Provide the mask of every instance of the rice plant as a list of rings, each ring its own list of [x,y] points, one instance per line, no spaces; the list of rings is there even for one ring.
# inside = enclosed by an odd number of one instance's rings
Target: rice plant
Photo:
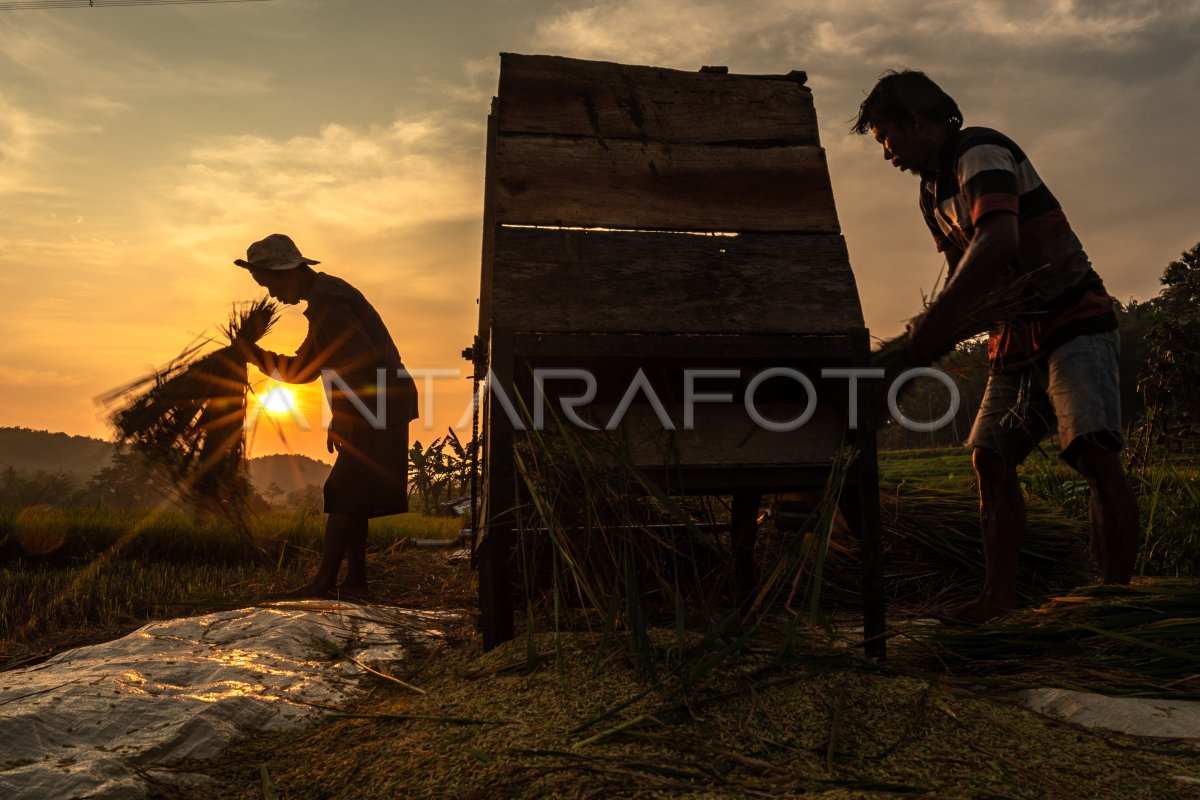
[[[883,487],[881,523],[884,546],[885,589],[890,615],[919,615],[932,608],[963,604],[977,597],[984,575],[984,557],[980,532],[978,500],[973,492],[905,484]],[[1036,501],[1028,503],[1026,537],[1022,546],[1018,577],[1018,596],[1024,605],[1038,605],[1047,597],[1092,582],[1094,574],[1087,549],[1088,533],[1086,522],[1060,513],[1051,505]],[[828,608],[856,612],[861,602],[861,564],[858,543],[845,525],[835,528],[821,592]]]
[[[170,509],[79,508],[63,509],[32,507],[21,509],[0,509],[0,560],[64,566],[103,557],[118,560],[130,559],[168,564],[239,564],[261,551],[269,553],[271,562],[278,562],[280,551],[319,551],[324,533],[324,515],[302,512],[274,512],[255,515],[249,520],[251,541],[225,517]],[[368,544],[374,548],[390,547],[414,539],[453,539],[459,534],[459,518],[404,514],[370,520]]]
[[[1155,575],[1200,577],[1200,507],[1200,467],[1166,463],[1158,466],[1139,470],[1133,474],[1138,491],[1143,543],[1139,553],[1138,572],[1142,575]]]
[[[165,495],[180,497],[200,508],[221,513],[236,521],[242,521],[250,491],[245,464],[244,434],[246,394],[249,388],[245,352],[271,329],[279,317],[279,305],[266,297],[234,309],[222,331],[226,341],[218,349],[205,353],[210,341],[195,342],[166,366],[112,391],[101,400],[113,409],[109,418],[120,441],[161,469]]]
[[[9,638],[30,642],[65,631],[113,628],[148,619],[179,616],[199,610],[251,604],[302,579],[319,556],[324,528],[323,516],[300,513],[259,514],[251,519],[250,539],[225,517],[170,510],[149,511],[133,509],[55,509],[35,507],[0,510],[0,642]],[[399,552],[410,539],[455,538],[459,525],[458,519],[407,514],[371,520],[367,546],[384,576],[382,593],[411,605],[437,605],[443,598],[432,585],[436,570],[404,566],[414,558]],[[461,590],[444,592],[453,604],[461,605]]]
[[[1037,272],[1030,272],[1015,276],[1007,276],[987,293],[968,306],[957,310],[953,337],[956,342],[964,341],[991,331],[999,325],[1013,320],[1030,309],[1030,290]],[[911,337],[907,332],[883,341],[872,355],[873,366],[883,368],[891,375],[908,367],[929,366],[924,363],[916,363],[909,348]],[[932,297],[924,300],[924,308],[928,309],[933,301]]]
[[[1195,523],[1200,516],[1200,469],[1185,462],[1164,462],[1136,468],[1128,474],[1138,497],[1140,529],[1142,537],[1136,572],[1143,576],[1200,577],[1200,527]],[[1086,481],[1057,458],[1034,455],[1020,471],[1020,479],[1028,497],[1057,507],[1078,520],[1087,520],[1091,492]]]
[[[598,634],[596,660],[598,664],[614,646],[624,650],[652,686],[673,677],[687,690],[717,667],[756,645],[783,654],[795,643],[797,631],[821,626],[818,586],[850,454],[834,462],[822,500],[803,529],[774,553],[753,596],[738,598],[725,516],[713,505],[672,496],[634,465],[623,438],[600,432],[584,432],[556,420],[544,430],[531,430],[514,452],[522,502],[517,507],[518,559],[525,586],[527,629],[530,640],[541,624],[559,630],[584,625]]]
[[[111,629],[146,620],[187,615],[197,610],[249,604],[261,599],[273,585],[287,585],[302,578],[309,565],[291,561],[267,572],[251,561],[238,564],[196,562],[185,565],[127,559],[104,563],[102,568],[88,563],[60,566],[18,560],[0,568],[0,640],[11,639],[27,642],[57,631],[93,628]]]
[[[1051,686],[1112,694],[1200,699],[1200,587],[1194,580],[1156,579],[1132,586],[1087,586],[1053,599],[1041,608],[973,629],[938,628],[914,634],[936,649],[938,661],[960,680],[1024,687]]]

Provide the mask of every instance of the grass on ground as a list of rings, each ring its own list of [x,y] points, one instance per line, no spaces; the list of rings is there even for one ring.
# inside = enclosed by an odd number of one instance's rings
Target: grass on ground
[[[413,662],[393,665],[395,676],[427,691],[421,696],[381,680],[342,717],[312,730],[246,739],[215,762],[186,766],[215,780],[196,794],[178,790],[172,796],[190,798],[404,798],[689,797],[734,798],[767,797],[879,798],[898,796],[1083,799],[1200,797],[1200,789],[1175,777],[1200,778],[1194,749],[1184,744],[1154,743],[1085,730],[1035,715],[999,698],[966,691],[936,678],[867,665],[851,655],[814,657],[797,649],[789,663],[773,668],[750,657],[703,688],[687,704],[668,686],[639,695],[633,663],[617,656],[594,666],[595,637],[576,632],[556,640],[548,633],[530,643],[543,657],[535,667],[528,662],[526,642],[518,640],[481,654],[477,638],[446,642]],[[673,636],[662,636],[659,646],[672,647]]]

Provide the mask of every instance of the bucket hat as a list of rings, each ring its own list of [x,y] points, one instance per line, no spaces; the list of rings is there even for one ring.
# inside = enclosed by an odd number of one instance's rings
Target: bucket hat
[[[246,259],[236,259],[233,263],[244,268],[276,271],[293,269],[303,264],[312,265],[321,263],[303,256],[291,238],[282,234],[274,233],[248,246]]]

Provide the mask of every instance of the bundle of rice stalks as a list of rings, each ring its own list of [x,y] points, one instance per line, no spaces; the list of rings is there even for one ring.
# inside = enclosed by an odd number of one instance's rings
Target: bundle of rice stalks
[[[279,305],[265,298],[235,308],[222,331],[226,342],[218,349],[205,353],[212,340],[194,343],[166,366],[118,388],[100,400],[109,407],[119,406],[108,416],[119,440],[160,470],[168,496],[177,496],[198,507],[240,520],[250,491],[245,468],[244,428],[248,382],[245,354],[247,347],[262,338],[278,320]]]
[[[580,622],[601,628],[597,662],[610,644],[625,648],[641,673],[657,683],[664,667],[688,685],[755,643],[781,654],[790,647],[799,629],[820,616],[815,595],[847,463],[835,464],[822,500],[800,534],[791,537],[763,568],[763,578],[752,598],[739,597],[725,521],[718,502],[705,505],[671,496],[634,465],[622,439],[603,432],[585,432],[561,423],[545,431],[532,430],[516,450],[516,470],[523,501],[517,507],[519,566],[525,580],[529,637],[535,632],[539,618],[558,630]],[[665,649],[655,644],[656,629],[669,631],[674,646]]]
[[[933,607],[960,605],[977,598],[984,579],[984,564],[977,498],[971,493],[903,485],[883,490],[881,498],[881,523],[883,528],[885,585],[890,612],[920,613]],[[1027,532],[1019,561],[1018,590],[1022,604],[1038,604],[1045,598],[1093,580],[1087,552],[1088,525],[1045,504],[1032,501],[1027,504]],[[827,607],[847,610],[861,607],[861,561],[858,543],[844,525],[834,531],[820,595]]]
[[[584,442],[573,429],[561,425],[555,432],[535,432],[516,450],[516,465],[525,502],[518,509],[520,569],[524,578],[530,635],[534,627],[534,604],[549,606],[555,630],[570,624],[569,608],[582,609],[586,620],[598,619],[606,632],[604,642],[628,643],[644,672],[653,673],[655,660],[649,641],[649,628],[669,623],[675,610],[692,620],[712,612],[712,604],[728,585],[724,548],[706,520],[698,519],[631,466],[615,438],[600,434]]]
[[[999,326],[1029,312],[1030,304],[1030,289],[1036,272],[1028,272],[1000,282],[989,292],[973,304],[959,310],[952,336],[956,342],[966,341],[993,330]],[[911,367],[926,367],[929,363],[918,363],[909,348],[910,336],[907,332],[883,341],[872,354],[872,366],[884,369],[887,379]],[[926,298],[923,310],[927,310],[933,302]]]
[[[1090,586],[1056,598],[1042,608],[1003,619],[975,629],[935,628],[919,636],[935,649],[940,662],[956,675],[1016,687],[1049,686],[1114,694],[1200,699],[1200,583],[1190,579],[1153,579],[1137,586]]]

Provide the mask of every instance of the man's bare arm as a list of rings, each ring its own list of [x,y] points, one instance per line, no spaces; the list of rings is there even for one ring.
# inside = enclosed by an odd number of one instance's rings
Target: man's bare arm
[[[912,323],[911,330],[911,347],[917,359],[929,363],[950,350],[958,342],[953,332],[960,315],[977,304],[992,288],[1008,266],[1016,260],[1019,246],[1018,219],[1016,214],[998,211],[988,215],[981,220],[969,246],[956,263],[952,260],[953,277],[927,310]],[[948,260],[956,258],[958,254],[947,251]]]
[[[952,279],[934,302],[934,306],[943,305],[955,312],[974,304],[988,293],[1008,266],[1016,261],[1019,246],[1018,219],[1016,214],[1000,211],[989,214],[981,220],[969,246],[958,263]]]
[[[947,245],[943,251],[948,267],[948,276],[947,281],[953,278],[956,272],[957,268],[963,257],[963,252],[953,245]]]

